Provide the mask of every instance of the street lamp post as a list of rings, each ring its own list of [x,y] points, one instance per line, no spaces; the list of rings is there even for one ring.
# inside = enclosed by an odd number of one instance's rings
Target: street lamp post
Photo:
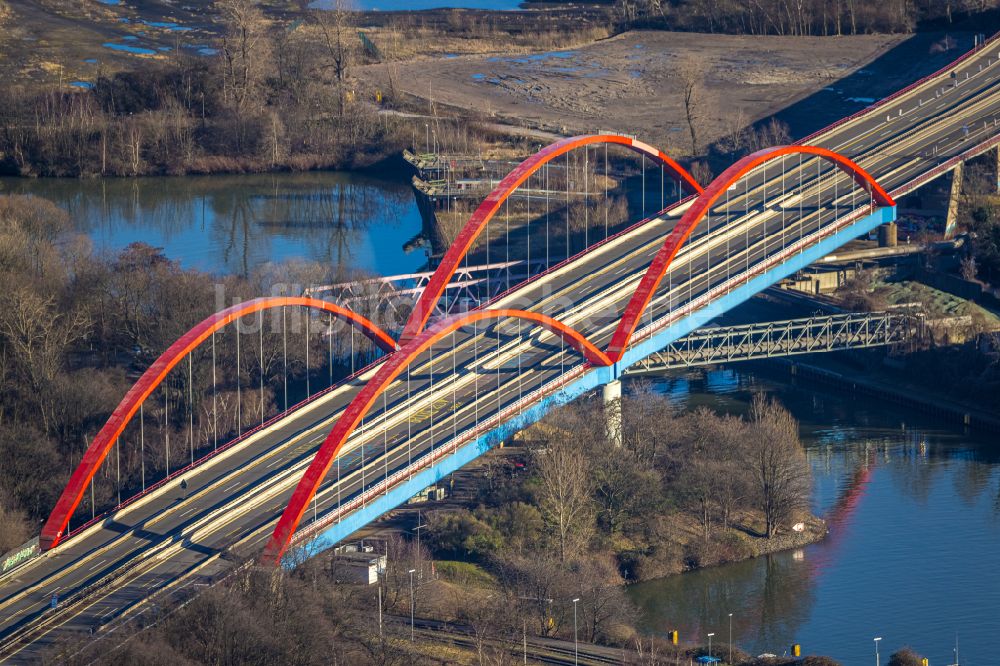
[[[523,643],[523,664],[526,666],[527,664],[527,655],[526,632],[526,619],[523,619],[522,635]]]
[[[712,650],[712,638],[715,634],[712,632],[707,634],[709,642],[708,646],[709,648],[709,657],[713,657]]]
[[[876,666],[880,666],[879,647],[879,643],[882,639],[882,637],[874,637],[875,649],[876,662]]]
[[[578,634],[577,611],[577,605],[580,600],[579,598],[574,598],[572,601],[574,605],[574,664],[578,664]]]
[[[418,523],[414,530],[416,533],[416,555],[418,574],[418,580],[422,580],[423,576],[422,575],[423,570],[421,557],[420,534],[420,530],[426,526],[422,521],[421,514],[418,509]]]
[[[413,575],[416,570],[411,568],[408,572],[409,573],[410,591],[410,601],[411,629],[411,642],[414,642],[414,596]]]
[[[368,541],[381,541],[383,545],[385,564],[376,570],[376,580],[378,588],[378,624],[380,641],[383,637],[383,585],[388,566],[388,544],[385,539],[369,538]],[[364,540],[362,540],[361,545],[364,546]]]
[[[729,621],[729,637],[728,641],[729,645],[729,656],[728,660],[729,664],[732,664],[733,658],[732,653],[733,649],[732,628],[732,623],[733,613],[728,613]]]

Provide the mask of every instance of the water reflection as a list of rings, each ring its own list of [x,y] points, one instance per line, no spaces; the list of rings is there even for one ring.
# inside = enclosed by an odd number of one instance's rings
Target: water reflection
[[[763,557],[712,570],[701,571],[634,586],[630,590],[631,597],[644,609],[646,620],[645,629],[659,634],[676,628],[686,640],[704,639],[708,632],[714,632],[719,642],[728,641],[728,613],[733,612],[733,641],[741,646],[776,646],[784,644],[786,636],[795,636],[810,613],[814,602],[808,565],[794,557]],[[726,575],[719,575],[723,568]]]
[[[632,586],[629,593],[645,610],[645,630],[659,633],[678,628],[688,640],[712,632],[727,639],[728,615],[732,611],[734,639],[754,653],[785,653],[793,642],[801,642],[808,653],[828,654],[845,664],[865,663],[871,658],[872,636],[881,635],[887,653],[909,644],[938,664],[952,663],[955,633],[965,637],[961,664],[989,664],[994,654],[990,638],[1000,632],[1000,586],[994,569],[1000,547],[1000,449],[991,438],[956,431],[916,413],[733,372],[725,380],[693,374],[656,383],[672,395],[683,395],[682,405],[706,404],[738,412],[756,389],[774,392],[800,421],[814,480],[813,509],[829,521],[829,539],[804,549]]]
[[[98,249],[116,251],[136,240],[164,248],[166,255],[188,267],[209,271],[247,274],[262,263],[300,257],[323,262],[344,273],[355,268],[382,275],[411,272],[422,267],[426,259],[421,251],[405,253],[402,246],[421,230],[420,218],[410,186],[400,178],[378,178],[370,175],[329,172],[127,179],[69,180],[0,179],[0,192],[42,195],[69,210],[78,230],[92,237]]]

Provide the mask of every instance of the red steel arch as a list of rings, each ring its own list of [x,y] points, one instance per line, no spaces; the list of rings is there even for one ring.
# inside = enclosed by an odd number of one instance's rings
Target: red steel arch
[[[387,352],[395,351],[397,346],[392,338],[366,318],[338,305],[309,297],[262,297],[234,305],[207,318],[192,328],[167,349],[145,372],[127,393],[89,446],[41,531],[40,544],[42,550],[48,550],[59,543],[70,518],[80,502],[86,488],[113,445],[141,404],[164,379],[172,368],[213,333],[228,324],[246,315],[263,310],[286,306],[300,306],[326,311],[358,328],[377,345]]]
[[[617,135],[603,134],[576,136],[560,140],[548,146],[525,160],[509,173],[483,201],[469,219],[448,250],[423,291],[407,321],[400,339],[401,343],[408,342],[421,332],[453,275],[475,240],[506,199],[523,183],[543,166],[557,157],[574,149],[593,144],[615,144],[623,146],[639,154],[648,156],[659,162],[672,173],[674,177],[694,193],[701,194],[702,188],[686,170],[663,152],[634,138]]]
[[[540,313],[514,309],[498,309],[473,311],[446,319],[423,332],[402,347],[397,353],[390,356],[345,409],[315,455],[309,467],[303,475],[275,529],[263,555],[263,561],[276,564],[280,562],[304,513],[343,446],[379,396],[397,376],[425,350],[457,329],[481,320],[513,318],[529,321],[560,337],[571,347],[582,354],[592,365],[610,365],[611,361],[606,354],[584,336],[566,324]]]
[[[737,161],[708,185],[692,204],[668,236],[655,256],[626,307],[621,321],[608,347],[609,358],[615,362],[621,359],[641,318],[677,252],[718,199],[733,185],[753,169],[765,163],[788,155],[799,154],[814,155],[831,162],[853,178],[856,183],[871,194],[875,202],[884,206],[895,206],[893,199],[864,169],[848,158],[825,148],[801,145],[774,147],[760,150]]]

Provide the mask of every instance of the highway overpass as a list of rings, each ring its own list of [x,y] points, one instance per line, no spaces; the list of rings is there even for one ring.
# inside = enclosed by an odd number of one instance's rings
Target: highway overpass
[[[0,656],[13,662],[28,661],[73,632],[99,630],[118,617],[145,611],[151,595],[217,581],[247,558],[258,558],[266,546],[271,562],[284,552],[287,565],[311,549],[325,548],[542,414],[550,407],[617,378],[627,367],[663,348],[772,283],[895,216],[892,199],[913,190],[968,158],[993,148],[1000,138],[1000,52],[992,41],[952,67],[792,147],[750,157],[689,198],[513,288],[465,319],[433,319],[429,310],[418,309],[394,350],[369,368],[189,469],[69,535],[66,522],[86,493],[88,476],[68,496],[68,513],[51,517],[43,534],[44,555],[30,557],[0,577]],[[649,145],[612,135],[560,141],[547,155],[581,146],[612,142],[654,157]],[[504,192],[494,193],[484,206],[501,205]],[[113,450],[99,456],[105,466],[114,464]],[[664,161],[665,173],[683,178]],[[881,191],[864,178],[865,172],[885,190]],[[452,277],[446,267],[437,286]],[[678,231],[690,223],[690,238]]]

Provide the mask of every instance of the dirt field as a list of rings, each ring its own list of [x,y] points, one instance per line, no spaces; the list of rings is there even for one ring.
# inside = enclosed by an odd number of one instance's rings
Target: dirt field
[[[459,108],[478,109],[495,118],[544,127],[563,134],[607,129],[636,134],[665,148],[686,149],[689,145],[677,68],[685,58],[699,62],[706,74],[703,129],[706,139],[719,138],[728,120],[742,108],[746,121],[769,116],[811,93],[833,86],[903,40],[903,36],[867,36],[832,38],[751,37],[646,31],[628,33],[577,49],[529,55],[499,56],[456,56],[398,64],[396,87],[412,95]],[[861,109],[865,101],[846,101],[846,106]]]
[[[7,83],[56,83],[85,88],[99,75],[140,66],[144,61],[168,58],[177,51],[191,55],[208,55],[215,30],[200,3],[178,7],[165,0],[142,0],[126,4],[121,0],[7,0],[8,14],[5,21],[0,22],[0,77]]]

